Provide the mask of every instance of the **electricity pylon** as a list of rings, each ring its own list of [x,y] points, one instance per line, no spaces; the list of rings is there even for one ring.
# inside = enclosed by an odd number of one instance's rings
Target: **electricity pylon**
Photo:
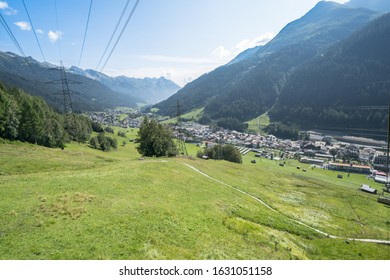
[[[77,133],[76,122],[75,117],[73,113],[73,105],[71,97],[71,94],[75,93],[76,95],[80,93],[69,90],[69,84],[81,84],[81,82],[73,81],[67,79],[65,68],[61,60],[60,67],[50,69],[53,70],[59,70],[61,74],[61,79],[48,82],[46,84],[60,84],[62,87],[62,89],[52,95],[62,95],[63,101],[63,111],[65,126],[65,128],[73,139],[73,140],[77,140]]]
[[[61,66],[57,68],[53,68],[50,70],[59,70],[61,73],[61,79],[48,82],[46,83],[49,84],[59,84],[62,86],[62,90],[59,91],[55,93],[52,94],[55,95],[62,95],[63,99],[63,114],[65,115],[69,115],[73,113],[73,105],[72,101],[71,96],[72,93],[79,94],[79,93],[72,91],[70,91],[69,86],[69,84],[81,84],[81,82],[74,81],[70,80],[67,79],[65,68],[61,60],[60,65]]]

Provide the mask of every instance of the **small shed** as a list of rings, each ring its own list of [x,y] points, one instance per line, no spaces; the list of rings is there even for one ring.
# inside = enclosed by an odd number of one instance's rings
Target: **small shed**
[[[362,185],[361,186],[360,190],[371,194],[377,194],[377,190],[373,188],[372,188],[369,186],[364,184]]]

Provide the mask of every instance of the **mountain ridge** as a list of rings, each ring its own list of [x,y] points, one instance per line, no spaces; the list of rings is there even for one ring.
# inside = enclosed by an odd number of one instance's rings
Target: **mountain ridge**
[[[145,100],[149,104],[153,104],[159,102],[168,98],[179,90],[181,88],[176,83],[164,77],[156,78],[138,78],[128,77],[123,75],[115,77],[111,77],[103,73],[90,69],[83,70],[77,67],[72,66],[69,71],[97,80],[113,90],[126,95]]]
[[[183,113],[201,107],[205,107],[204,113],[206,117],[215,120],[226,117],[233,117],[241,121],[249,120],[260,115],[271,108],[276,100],[280,91],[291,72],[325,50],[330,46],[345,38],[381,14],[365,9],[354,9],[340,4],[328,2],[320,2],[301,18],[290,23],[272,40],[267,44],[254,50],[249,50],[253,55],[239,54],[245,58],[238,61],[233,61],[206,74],[187,85],[176,94],[155,106],[159,109],[161,114],[172,116],[176,114],[177,101],[182,107]],[[301,59],[294,58],[296,51]],[[306,54],[301,50],[307,50]]]
[[[293,73],[281,93],[278,101],[270,112],[271,120],[276,121],[288,122],[292,120],[304,127],[322,127],[326,126],[335,128],[339,127],[381,129],[385,129],[387,124],[387,111],[375,109],[375,107],[382,106],[388,102],[388,93],[390,89],[390,56],[388,52],[390,48],[390,13],[387,13],[367,25],[314,59]]]
[[[52,106],[58,110],[62,110],[63,101],[61,97],[53,95],[61,90],[61,85],[49,84],[52,81],[57,81],[61,79],[60,68],[47,63],[41,63],[30,57],[23,57],[9,52],[7,53],[0,51],[0,81],[8,87],[17,87],[32,95],[42,97]],[[72,94],[73,106],[76,112],[87,111],[98,111],[119,106],[137,107],[137,103],[142,102],[142,100],[113,91],[104,85],[94,80],[67,72],[66,73],[68,81],[69,79],[81,84],[70,86],[71,90],[81,94]]]
[[[82,85],[70,85],[71,90],[81,94],[72,94],[73,107],[77,112],[86,111],[99,111],[120,106],[136,107],[140,104],[149,103],[138,96],[127,93],[125,87],[137,89],[136,90],[164,97],[176,90],[175,83],[172,87],[173,82],[163,79],[133,79],[122,76],[116,78],[119,80],[141,81],[140,85],[124,84],[121,91],[107,85],[97,80],[95,75],[89,75],[84,70],[74,67],[65,70],[68,80],[74,80]],[[11,52],[4,52],[0,51],[0,81],[8,87],[17,87],[32,95],[44,98],[51,106],[55,107],[58,111],[62,110],[62,99],[53,94],[61,90],[61,85],[49,84],[49,82],[61,79],[59,67],[50,63],[46,62],[41,63],[31,57],[23,57]],[[108,80],[112,79],[108,76],[100,73],[100,76],[106,76]],[[168,85],[164,91],[165,81]],[[89,70],[91,74],[93,70]],[[55,69],[59,71],[52,71]],[[154,82],[154,88],[152,87]]]

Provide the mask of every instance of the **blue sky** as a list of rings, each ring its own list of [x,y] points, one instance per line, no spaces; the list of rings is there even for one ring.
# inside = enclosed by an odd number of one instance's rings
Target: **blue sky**
[[[102,72],[112,76],[126,75],[132,77],[157,77],[164,76],[173,80],[181,86],[231,60],[239,53],[247,48],[266,43],[288,23],[301,17],[319,1],[317,0],[149,0],[141,0],[115,51]],[[58,64],[61,59],[66,67],[78,64],[89,10],[90,0],[24,0],[30,15],[47,62]],[[93,0],[90,22],[80,68],[95,70],[127,0]],[[25,54],[38,60],[43,61],[25,10],[21,0],[0,0],[0,11],[19,42]],[[0,50],[19,53],[2,26],[0,24]],[[136,0],[131,0],[120,30]],[[57,6],[58,26],[57,25],[55,5]],[[338,0],[334,2],[343,3],[347,0]]]

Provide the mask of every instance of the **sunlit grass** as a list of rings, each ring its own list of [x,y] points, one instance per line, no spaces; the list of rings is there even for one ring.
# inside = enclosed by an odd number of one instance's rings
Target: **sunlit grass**
[[[270,124],[270,119],[267,112],[266,113],[247,122],[249,131],[258,132],[262,132],[263,129]]]
[[[364,176],[354,175],[347,179],[338,180],[333,172],[307,168],[306,174],[296,169],[296,162],[292,161],[281,167],[272,161],[261,159],[255,164],[250,164],[253,154],[245,156],[243,165],[220,161],[178,158],[174,159],[161,159],[153,158],[141,160],[134,143],[128,140],[136,137],[137,130],[129,129],[125,138],[118,137],[118,150],[107,153],[89,148],[87,144],[68,144],[65,150],[45,148],[23,143],[0,143],[0,259],[389,259],[389,247],[385,246],[329,239],[295,222],[294,219],[338,236],[365,238],[388,238],[388,207],[376,202],[376,197],[360,192],[358,188],[361,182],[367,182]],[[188,163],[211,176],[260,198],[279,212],[271,211],[250,197],[199,174],[181,163]],[[192,156],[199,149],[194,145],[186,145]],[[120,145],[123,140],[129,142],[124,146]]]
[[[198,121],[202,116],[204,109],[205,108],[199,108],[185,114],[181,115],[181,118],[186,120],[193,121]],[[164,124],[170,124],[177,123],[177,118],[175,117],[176,118],[171,118],[162,122]]]

